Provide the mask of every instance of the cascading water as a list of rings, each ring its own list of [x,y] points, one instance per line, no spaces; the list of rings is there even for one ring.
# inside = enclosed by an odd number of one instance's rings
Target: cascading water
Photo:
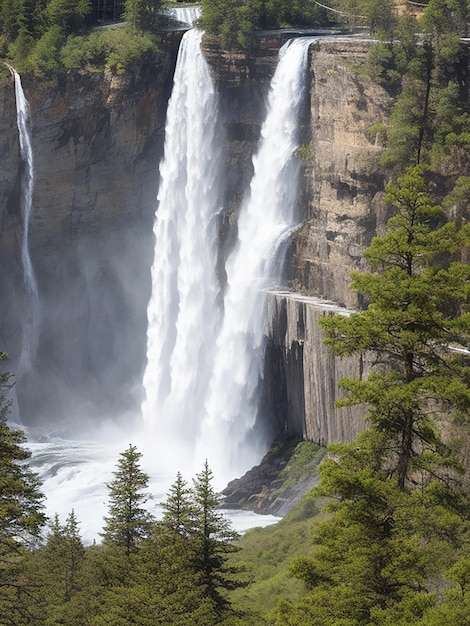
[[[217,252],[217,217],[220,207],[218,190],[221,137],[217,126],[218,102],[207,65],[200,49],[201,31],[191,30],[184,34],[179,50],[172,94],[168,105],[164,155],[160,170],[161,180],[154,230],[156,242],[152,274],[152,294],[148,309],[147,365],[143,381],[147,397],[141,409],[147,427],[156,431],[157,446],[160,441],[164,450],[171,450],[172,458],[180,464],[187,455],[188,447],[197,434],[206,392],[213,369],[213,338],[220,324],[219,285],[216,274]],[[184,454],[174,454],[182,445]]]
[[[146,399],[142,407],[143,417],[165,449],[171,449],[174,462],[201,463],[205,457],[221,482],[255,463],[259,457],[259,442],[249,436],[257,418],[263,361],[264,320],[264,289],[278,285],[281,278],[283,246],[296,222],[295,213],[299,164],[294,155],[298,142],[300,110],[304,99],[307,52],[312,39],[292,40],[282,48],[269,95],[267,117],[262,129],[261,146],[253,161],[254,171],[249,197],[242,208],[238,224],[239,242],[226,264],[227,283],[222,324],[217,304],[219,288],[215,271],[217,256],[216,215],[219,209],[217,188],[219,155],[219,140],[213,121],[217,119],[217,100],[208,69],[200,51],[200,33],[191,30],[182,40],[167,118],[165,154],[161,167],[161,182],[154,230],[156,239],[155,256],[152,271],[152,296],[148,309],[148,361],[144,379]]]
[[[218,339],[214,370],[206,403],[206,415],[202,424],[198,447],[205,451],[210,440],[212,453],[209,458],[215,472],[229,473],[246,469],[259,460],[260,446],[259,438],[249,436],[257,421],[263,362],[264,335],[266,326],[264,313],[265,289],[278,286],[282,277],[283,251],[289,235],[296,223],[296,203],[300,166],[294,155],[299,139],[299,118],[305,94],[308,51],[312,38],[301,38],[288,41],[280,51],[278,65],[270,87],[267,116],[261,131],[261,142],[257,155],[253,158],[254,173],[248,198],[242,207],[238,223],[238,244],[226,263],[227,288],[224,300],[224,320]]]
[[[179,22],[190,25],[192,26],[196,20],[200,17],[201,13],[201,9],[197,6],[198,7],[177,7],[170,10],[173,17]]]
[[[38,288],[29,250],[29,226],[32,207],[32,201],[34,182],[33,154],[31,142],[30,113],[29,104],[24,94],[20,76],[14,69],[10,68],[14,77],[20,152],[23,167],[21,181],[21,210],[23,233],[21,247],[21,255],[26,298],[25,317],[23,325],[23,332],[22,347],[16,372],[18,379],[30,369],[35,358],[37,347],[37,330],[39,319]]]
[[[152,296],[148,306],[147,363],[143,381],[146,393],[142,408],[144,426],[141,433],[127,433],[103,431],[101,444],[55,440],[34,444],[34,461],[48,495],[48,512],[66,515],[74,507],[87,542],[97,537],[105,511],[106,483],[110,478],[117,456],[132,440],[143,453],[143,470],[149,472],[151,492],[160,500],[180,469],[186,478],[200,470],[206,457],[219,486],[258,460],[250,433],[256,421],[263,354],[264,316],[264,289],[279,282],[283,245],[295,224],[295,194],[298,170],[293,154],[297,145],[298,125],[309,39],[293,42],[281,51],[279,65],[272,83],[268,116],[262,130],[261,147],[253,162],[255,171],[248,200],[244,203],[238,225],[239,243],[228,261],[225,301],[217,277],[218,236],[217,225],[221,202],[218,184],[223,178],[223,138],[217,123],[219,106],[210,75],[200,49],[201,32],[190,31],[182,38],[167,116],[164,157],[160,167],[161,178],[155,222],[155,254],[152,270]],[[250,454],[240,456],[240,448],[246,446]]]

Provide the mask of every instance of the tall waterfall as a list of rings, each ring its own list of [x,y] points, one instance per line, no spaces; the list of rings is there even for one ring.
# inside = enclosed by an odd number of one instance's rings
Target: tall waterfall
[[[17,370],[18,378],[29,370],[35,357],[37,348],[37,328],[39,320],[38,288],[29,250],[29,226],[32,207],[32,200],[34,181],[33,155],[31,141],[30,114],[29,104],[24,94],[20,76],[14,69],[10,68],[13,74],[15,82],[15,92],[17,112],[17,123],[19,136],[20,152],[22,164],[21,191],[21,212],[23,233],[21,247],[21,256],[24,280],[24,285],[26,297],[26,307],[23,331],[22,347]]]
[[[294,156],[299,140],[299,120],[305,95],[308,51],[312,38],[301,38],[288,41],[280,51],[278,65],[270,87],[267,116],[262,127],[260,147],[253,160],[254,171],[249,194],[242,207],[238,223],[238,244],[226,263],[227,288],[224,300],[224,320],[218,339],[214,371],[206,404],[207,413],[203,421],[198,446],[206,448],[206,441],[211,441],[214,452],[212,464],[216,471],[228,467],[234,470],[246,469],[259,460],[259,437],[248,436],[257,422],[264,353],[265,313],[265,290],[279,285],[282,279],[283,257],[289,235],[297,223],[296,210],[299,170],[299,161]]]
[[[259,151],[253,160],[254,176],[238,221],[238,244],[226,263],[227,283],[222,312],[218,305],[220,290],[216,275],[217,247],[216,217],[219,210],[218,188],[220,155],[219,133],[216,129],[217,99],[207,66],[200,50],[201,32],[189,31],[182,39],[167,116],[164,158],[160,167],[161,181],[154,229],[156,242],[152,276],[152,295],[148,309],[147,366],[144,377],[146,400],[142,406],[144,421],[155,430],[156,445],[169,450],[178,464],[193,454],[196,464],[206,457],[217,476],[226,478],[245,469],[258,460],[259,449],[250,433],[257,420],[263,361],[263,344],[265,328],[264,290],[281,282],[284,244],[296,223],[296,201],[299,164],[293,155],[298,145],[299,119],[304,96],[308,45],[313,39],[293,39],[281,49],[277,68],[271,84],[267,117],[262,128]]]
[[[147,365],[143,380],[147,397],[142,406],[143,417],[149,428],[154,428],[157,441],[174,456],[176,445],[185,448],[197,435],[207,389],[214,365],[214,339],[220,323],[219,288],[216,272],[218,247],[217,216],[221,206],[218,195],[221,138],[217,125],[218,101],[207,65],[200,49],[201,31],[191,30],[184,34],[179,50],[172,93],[167,112],[164,155],[160,168],[161,179],[154,230],[156,243],[152,274],[152,295],[148,308]]]

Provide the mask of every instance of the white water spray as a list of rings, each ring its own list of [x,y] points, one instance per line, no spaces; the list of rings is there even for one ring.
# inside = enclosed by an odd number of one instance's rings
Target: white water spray
[[[299,120],[305,95],[308,48],[313,38],[301,38],[288,41],[280,51],[278,65],[270,87],[267,116],[262,128],[259,151],[253,160],[254,171],[249,197],[242,207],[238,223],[238,245],[226,263],[228,285],[224,301],[224,320],[218,340],[214,371],[206,404],[207,413],[203,423],[197,447],[205,449],[210,439],[212,452],[209,458],[214,471],[229,474],[247,469],[259,460],[260,448],[258,438],[249,436],[257,420],[264,354],[264,336],[266,325],[264,310],[266,289],[278,286],[282,277],[284,245],[296,223],[296,203],[300,165],[294,155],[299,139]]]
[[[200,49],[201,31],[191,30],[184,34],[179,50],[173,88],[167,112],[164,156],[160,169],[161,181],[154,230],[156,240],[152,276],[152,296],[148,307],[147,364],[143,382],[147,397],[141,408],[144,420],[149,428],[155,431],[156,446],[161,445],[160,454],[170,453],[169,465],[173,462],[179,470],[183,461],[188,463],[187,452],[198,431],[204,399],[213,368],[213,339],[220,324],[219,286],[216,274],[217,252],[217,215],[220,209],[218,194],[221,137],[217,129],[218,102],[207,65]]]
[[[21,181],[21,210],[23,233],[21,248],[21,253],[26,299],[26,310],[23,331],[22,347],[17,370],[17,378],[31,369],[37,351],[37,331],[39,320],[38,288],[29,250],[29,226],[32,207],[32,200],[34,184],[34,176],[33,155],[31,139],[30,107],[23,90],[20,76],[14,69],[10,68],[15,80],[15,92],[17,112],[17,123],[19,136],[20,152],[23,167]]]

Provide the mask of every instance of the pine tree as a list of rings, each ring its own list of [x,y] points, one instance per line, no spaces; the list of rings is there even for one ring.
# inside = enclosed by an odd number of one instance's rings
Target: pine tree
[[[169,492],[166,501],[162,504],[164,512],[162,523],[167,529],[178,534],[182,537],[189,537],[191,534],[191,523],[193,511],[193,507],[191,497],[191,491],[187,485],[187,482],[183,480],[181,473],[178,471],[175,483],[170,486]]]
[[[193,480],[194,519],[193,523],[194,559],[195,569],[200,573],[201,583],[205,589],[205,595],[212,601],[219,616],[230,607],[224,592],[237,586],[234,580],[235,570],[227,565],[228,554],[232,553],[238,549],[233,543],[239,535],[231,529],[230,523],[219,509],[220,500],[212,485],[213,474],[206,459],[203,469]]]
[[[128,449],[121,454],[117,465],[117,469],[114,473],[114,479],[108,484],[109,498],[108,516],[104,518],[105,524],[102,535],[105,543],[113,544],[125,548],[126,557],[135,551],[139,542],[147,536],[152,522],[152,517],[143,506],[150,496],[146,493],[149,478],[147,474],[142,471],[139,464],[142,454],[138,452],[135,446],[129,445]]]
[[[31,454],[24,446],[26,438],[22,431],[11,429],[7,423],[10,402],[6,399],[6,395],[11,386],[10,375],[4,371],[0,376],[0,613],[16,612],[20,603],[19,598],[28,588],[29,580],[23,576],[22,569],[27,549],[37,545],[40,540],[40,533],[46,519],[43,510],[43,495],[40,490],[40,482],[36,475],[32,472],[27,463]],[[5,353],[0,353],[0,362],[6,358]]]
[[[398,212],[389,220],[387,235],[374,239],[365,256],[371,268],[369,273],[352,273],[352,288],[364,294],[368,304],[367,310],[347,317],[337,316],[321,320],[329,342],[338,356],[367,353],[375,354],[375,368],[367,380],[345,379],[341,383],[349,395],[343,404],[365,403],[369,408],[367,419],[375,430],[386,435],[386,467],[401,489],[417,481],[418,471],[429,478],[437,473],[445,476],[456,467],[454,458],[440,436],[436,420],[453,410],[463,415],[470,409],[470,371],[470,332],[469,295],[470,266],[451,261],[451,255],[457,253],[468,241],[468,227],[458,230],[454,223],[443,224],[442,208],[433,205],[426,191],[423,167],[409,168],[397,186],[389,185],[385,198]]]

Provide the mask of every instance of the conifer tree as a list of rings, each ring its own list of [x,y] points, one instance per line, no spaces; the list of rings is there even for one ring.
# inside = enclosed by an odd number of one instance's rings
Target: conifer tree
[[[168,529],[178,534],[183,537],[187,537],[191,536],[193,507],[191,497],[191,491],[187,485],[187,482],[183,480],[181,473],[178,471],[175,483],[170,486],[168,495],[166,501],[162,504],[164,511],[163,520],[163,525]]]
[[[345,379],[341,383],[348,394],[343,404],[363,403],[369,407],[367,418],[373,428],[386,436],[386,467],[401,489],[416,481],[418,471],[429,477],[455,467],[455,460],[440,436],[436,420],[453,410],[466,415],[470,407],[470,324],[469,303],[470,266],[450,260],[468,241],[469,227],[459,229],[452,223],[443,224],[443,210],[433,205],[426,191],[423,167],[413,167],[395,184],[388,187],[385,200],[398,211],[389,221],[387,235],[374,239],[365,255],[372,272],[352,274],[352,288],[364,294],[368,303],[367,310],[347,316],[334,316],[321,321],[336,355],[341,356],[368,352],[375,356],[375,367],[367,380]]]
[[[237,550],[234,541],[239,535],[231,529],[230,523],[219,509],[220,500],[212,485],[213,475],[206,460],[203,469],[193,480],[194,519],[193,524],[194,556],[194,562],[196,569],[200,574],[201,582],[205,589],[205,594],[214,604],[215,609],[220,616],[229,606],[224,591],[238,586],[234,581],[235,570],[228,567],[227,562],[228,554]]]
[[[32,454],[23,446],[26,438],[22,431],[10,428],[7,422],[10,405],[6,395],[11,386],[10,375],[3,371],[0,375],[0,614],[11,614],[13,620],[20,604],[19,597],[29,588],[29,580],[21,573],[27,549],[37,545],[40,541],[40,532],[46,520],[43,510],[43,495],[40,490],[40,481],[27,464]],[[7,358],[4,353],[0,353],[0,362]]]
[[[127,556],[134,552],[139,542],[147,536],[152,522],[152,517],[143,506],[150,496],[146,493],[149,478],[147,474],[141,470],[139,462],[142,456],[135,446],[129,445],[128,449],[121,453],[113,479],[108,485],[109,499],[108,516],[104,518],[105,524],[102,534],[105,543],[123,547]]]

